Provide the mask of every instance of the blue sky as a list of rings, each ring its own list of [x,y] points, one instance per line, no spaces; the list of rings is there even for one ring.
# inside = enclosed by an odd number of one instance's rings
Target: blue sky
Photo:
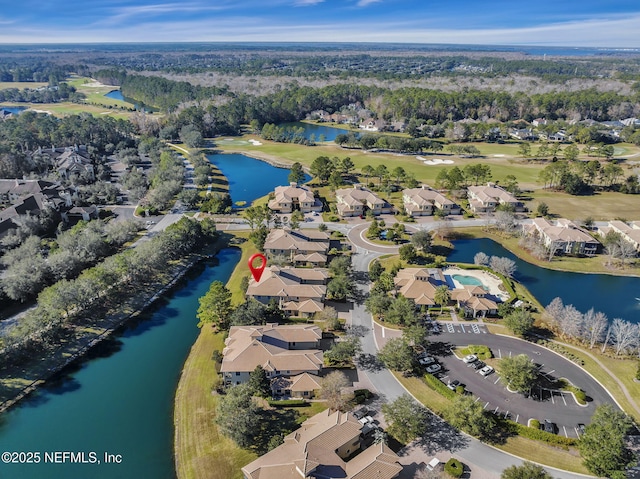
[[[211,0],[0,0],[0,43],[102,42],[244,41],[379,42],[548,45],[640,48],[640,0],[540,0],[532,2],[511,0]]]

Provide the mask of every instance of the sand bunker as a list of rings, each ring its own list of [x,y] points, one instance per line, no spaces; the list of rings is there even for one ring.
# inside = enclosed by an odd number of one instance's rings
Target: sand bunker
[[[493,156],[497,158],[505,157],[505,155],[503,154],[494,154]]]
[[[435,158],[431,159],[425,159],[424,157],[418,156],[416,158],[424,163],[424,164],[429,166],[449,164],[454,164],[454,160],[444,159]]]
[[[263,144],[260,141],[252,139],[249,140],[249,144],[250,143],[254,146],[260,146]]]

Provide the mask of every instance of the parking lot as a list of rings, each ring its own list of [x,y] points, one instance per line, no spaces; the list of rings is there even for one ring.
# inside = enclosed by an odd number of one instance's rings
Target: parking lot
[[[537,419],[542,423],[546,418],[556,424],[558,434],[568,437],[579,437],[578,424],[588,424],[597,405],[605,402],[614,403],[606,391],[590,376],[575,364],[552,352],[534,344],[507,337],[490,334],[483,325],[455,323],[440,323],[440,332],[431,336],[431,350],[443,367],[437,376],[446,384],[457,379],[482,405],[484,409],[527,426],[528,419]],[[471,344],[484,344],[491,348],[495,358],[509,357],[520,354],[527,354],[538,367],[540,374],[550,379],[564,377],[586,392],[589,399],[587,406],[580,406],[575,400],[572,394],[564,391],[536,387],[526,395],[509,391],[496,372],[483,376],[470,364],[466,363],[451,352],[457,346],[466,346]]]

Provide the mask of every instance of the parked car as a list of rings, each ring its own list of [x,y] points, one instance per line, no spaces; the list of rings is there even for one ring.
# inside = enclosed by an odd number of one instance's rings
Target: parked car
[[[442,369],[440,365],[438,364],[432,364],[426,368],[426,372],[432,374],[437,372],[441,370]]]
[[[368,424],[372,424],[374,421],[372,417],[368,415],[363,417],[358,420],[361,424],[365,425]]]
[[[487,365],[483,362],[478,360],[472,363],[471,362],[471,367],[476,370],[478,370],[486,366]]]
[[[430,331],[433,333],[440,333],[441,331],[441,329],[438,323],[434,322],[433,322],[430,327]]]
[[[485,376],[486,376],[492,373],[494,370],[495,369],[490,366],[486,366],[479,370],[480,375]]]
[[[544,431],[549,433],[556,434],[556,424],[550,421],[549,419],[545,419],[543,423],[543,429]]]
[[[359,420],[364,417],[368,415],[369,415],[370,411],[365,407],[363,407],[353,412],[354,417]]]
[[[428,366],[429,365],[435,363],[435,358],[428,356],[426,356],[419,359],[419,363],[422,365]]]
[[[463,362],[466,363],[472,363],[476,361],[477,361],[478,357],[474,354],[469,354],[463,358]]]
[[[453,391],[455,391],[459,385],[460,386],[461,386],[461,382],[458,380],[452,380],[454,381],[450,381],[447,385],[447,387]]]
[[[577,424],[576,428],[580,437],[581,436],[585,433],[585,424],[580,423],[578,424]]]

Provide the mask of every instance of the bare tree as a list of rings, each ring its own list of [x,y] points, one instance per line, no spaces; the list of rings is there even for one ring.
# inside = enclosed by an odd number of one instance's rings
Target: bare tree
[[[584,335],[585,339],[589,344],[591,350],[595,344],[602,341],[608,326],[608,318],[603,312],[596,312],[592,307],[584,316],[583,320],[584,324]]]
[[[611,328],[612,339],[615,346],[615,354],[618,355],[628,350],[629,348],[633,347],[637,340],[637,329],[634,324],[623,320],[619,318],[615,318],[612,323]]]
[[[323,378],[321,382],[320,397],[326,400],[329,408],[332,410],[345,410],[347,404],[351,398],[349,395],[343,394],[343,389],[349,385],[349,381],[344,373],[340,371],[333,371]]]
[[[487,266],[489,263],[490,259],[488,255],[483,252],[478,252],[474,257],[474,264],[477,265]]]
[[[517,269],[516,263],[512,260],[506,257],[502,257],[492,256],[490,260],[490,268],[499,273],[507,277],[512,277]]]
[[[574,338],[581,338],[584,324],[584,315],[572,305],[566,305],[562,313],[559,323],[560,328],[563,335]]]
[[[517,225],[514,213],[507,211],[501,210],[495,212],[495,226],[502,231],[509,234],[513,233],[516,229]]]
[[[610,325],[607,329],[606,335],[604,340],[602,346],[601,352],[604,353],[606,349],[607,343],[608,345],[611,336],[612,328]]]
[[[555,297],[549,304],[545,309],[545,314],[548,318],[559,326],[560,321],[564,310],[564,305],[560,297]]]

